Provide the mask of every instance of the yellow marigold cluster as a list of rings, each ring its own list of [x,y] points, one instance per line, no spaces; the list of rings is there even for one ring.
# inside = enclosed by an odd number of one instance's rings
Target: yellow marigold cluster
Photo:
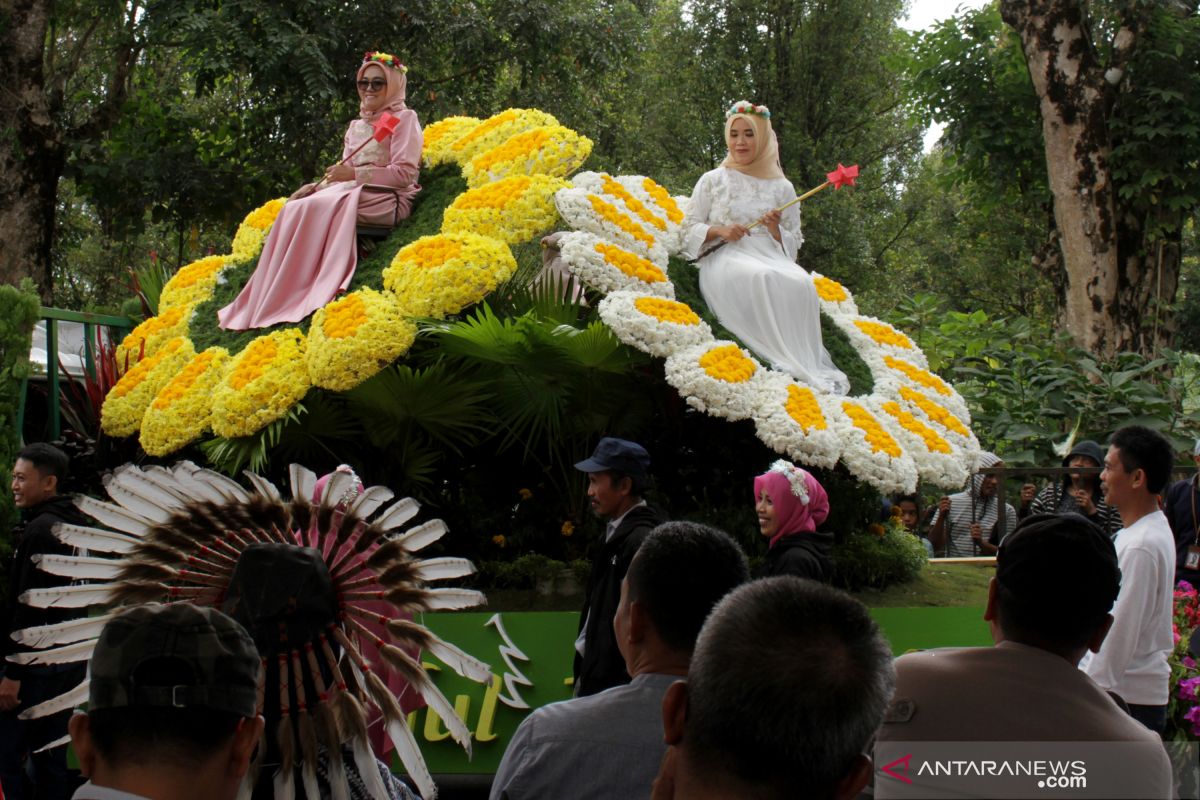
[[[615,206],[596,195],[588,193],[587,197],[593,210],[597,215],[617,228],[648,247],[652,247],[655,243],[655,238],[640,225]]]
[[[652,317],[661,322],[683,325],[697,325],[701,322],[699,316],[685,303],[658,297],[643,296],[637,298],[634,302],[634,307],[641,313]]]
[[[416,335],[416,325],[399,314],[394,298],[369,288],[365,288],[342,297],[318,310],[313,318],[307,343],[306,362],[309,375],[314,385],[336,391],[347,391],[373,376],[409,349]]]
[[[952,450],[948,443],[932,429],[920,421],[910,413],[901,408],[899,404],[890,400],[882,405],[883,410],[896,419],[903,428],[921,438],[930,452],[951,454]]]
[[[454,160],[450,152],[450,147],[455,141],[480,124],[479,118],[465,116],[454,116],[444,118],[424,128],[422,157],[426,165],[432,167]]]
[[[194,356],[158,393],[147,409],[142,419],[139,439],[144,451],[153,456],[164,456],[199,438],[211,425],[212,393],[223,376],[230,357],[228,351],[219,347],[212,347]]]
[[[188,332],[188,324],[193,307],[189,305],[169,309],[147,319],[134,328],[122,341],[115,351],[116,363],[120,369],[125,369],[127,363],[131,366],[140,358],[145,358],[152,355],[167,342],[177,337],[186,337]]]
[[[192,306],[209,298],[217,282],[220,273],[228,262],[228,256],[217,255],[203,258],[186,265],[176,272],[164,286],[159,299],[159,313],[182,306]]]
[[[643,181],[643,188],[666,213],[670,221],[675,224],[680,224],[685,216],[674,199],[666,189],[652,179],[647,177]]]
[[[902,451],[894,438],[883,429],[873,414],[861,405],[848,401],[844,401],[841,406],[854,426],[863,431],[867,443],[874,452],[887,454],[893,458],[898,458],[902,455]]]
[[[511,177],[470,190],[460,195],[444,212],[442,232],[446,234],[473,234],[491,237],[510,244],[527,241],[555,226],[558,220],[558,213],[553,200],[555,192],[570,185],[565,180],[543,175]]]
[[[606,262],[615,267],[628,276],[647,283],[655,283],[666,282],[668,278],[664,271],[651,261],[617,246],[600,240],[595,246],[595,250],[605,258]]]
[[[383,274],[384,287],[395,295],[396,305],[401,314],[408,316],[440,317],[454,313],[482,299],[515,271],[516,263],[508,246],[498,239],[467,233],[455,233],[424,237],[401,249]]]
[[[287,198],[277,198],[264,204],[247,215],[235,233],[232,245],[231,260],[241,262],[257,259],[269,230],[286,202]]]
[[[814,393],[811,389],[793,384],[789,384],[787,390],[787,400],[785,404],[785,408],[789,416],[807,432],[813,430],[825,430],[828,426],[826,420]]]
[[[558,122],[552,115],[533,109],[508,109],[485,120],[453,142],[448,149],[451,155],[459,164],[466,164],[476,156],[489,150],[515,135],[539,126],[558,126]]]
[[[554,125],[539,127],[514,135],[499,145],[474,157],[463,169],[463,175],[471,187],[519,174],[542,174],[563,178],[577,169],[591,153],[593,142],[566,127]]]
[[[838,303],[847,299],[849,295],[843,285],[838,282],[823,276],[816,276],[813,280],[815,288],[820,298],[829,302]]]
[[[854,325],[862,332],[880,345],[891,346],[903,349],[913,349],[914,345],[908,337],[891,326],[885,323],[868,320],[859,319],[854,321]]]
[[[884,361],[887,366],[903,374],[916,383],[931,389],[944,396],[950,396],[952,392],[948,385],[939,377],[928,371],[903,360],[889,356],[885,356]]]
[[[302,399],[311,386],[307,370],[299,367],[304,363],[306,344],[304,335],[299,329],[289,328],[260,336],[234,358],[213,394],[212,428],[218,436],[230,438],[249,435],[285,415],[289,409]]]
[[[630,193],[626,188],[606,174],[602,174],[602,185],[604,192],[622,200],[629,209],[645,222],[652,225],[662,232],[667,231],[667,222],[654,214],[639,200]]]
[[[741,352],[740,348],[731,344],[713,348],[700,357],[699,364],[710,377],[729,383],[742,383],[747,381],[755,374],[756,365]]]
[[[922,410],[929,418],[947,430],[965,437],[970,437],[970,432],[957,417],[943,406],[931,400],[921,393],[906,386],[901,386],[899,391],[902,398],[907,401],[912,403]]]
[[[111,436],[128,436],[137,431],[147,408],[160,390],[195,354],[189,339],[179,335],[165,343],[152,354],[142,359],[116,383],[105,398],[101,412],[101,429]]]

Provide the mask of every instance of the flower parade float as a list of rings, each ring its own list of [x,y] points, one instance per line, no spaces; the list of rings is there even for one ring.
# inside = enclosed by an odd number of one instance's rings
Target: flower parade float
[[[426,189],[411,219],[401,223],[377,257],[362,259],[349,290],[298,324],[240,332],[220,331],[214,313],[245,285],[284,199],[271,200],[247,215],[235,233],[230,254],[207,257],[181,268],[164,287],[157,315],[140,324],[122,341],[116,356],[131,365],[103,403],[102,430],[114,436],[136,435],[148,455],[165,456],[206,437],[244,438],[285,417],[314,388],[345,393],[405,357],[424,324],[450,318],[488,298],[518,268],[512,250],[554,230],[567,230],[559,243],[562,261],[576,280],[603,296],[597,314],[622,343],[663,361],[664,376],[691,408],[722,419],[752,421],[757,437],[771,449],[802,464],[828,468],[840,463],[856,478],[883,492],[913,491],[919,481],[952,489],[963,485],[979,449],[964,400],[953,387],[928,369],[928,361],[912,339],[887,323],[860,313],[847,286],[813,272],[826,331],[838,330],[869,371],[871,388],[842,397],[824,393],[764,364],[738,342],[726,338],[705,309],[680,299],[672,275],[691,267],[678,258],[687,197],[674,196],[650,177],[577,171],[590,154],[592,142],[538,109],[508,109],[487,119],[448,117],[426,127],[423,154]],[[828,177],[834,186],[854,182],[850,168],[840,167]]]

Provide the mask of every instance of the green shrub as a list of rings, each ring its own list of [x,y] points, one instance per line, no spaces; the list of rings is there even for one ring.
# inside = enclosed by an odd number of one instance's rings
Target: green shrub
[[[834,546],[832,557],[834,562],[834,585],[853,591],[869,588],[881,589],[894,583],[910,581],[916,577],[927,562],[927,555],[923,544],[918,538],[906,532],[902,525],[895,521],[884,524],[875,524],[866,530],[852,534]]]
[[[16,511],[8,490],[11,480],[11,468],[21,444],[21,432],[17,429],[16,419],[25,378],[31,373],[29,357],[33,329],[39,317],[40,301],[30,281],[26,279],[20,287],[0,284],[0,483],[3,489],[0,493],[0,561],[5,561],[11,546],[9,532],[16,520]],[[4,592],[8,569],[0,569],[0,593]]]

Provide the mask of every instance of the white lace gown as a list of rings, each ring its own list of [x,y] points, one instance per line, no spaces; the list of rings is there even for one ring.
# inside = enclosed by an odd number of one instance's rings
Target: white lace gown
[[[843,395],[849,391],[849,380],[834,364],[822,342],[818,297],[810,275],[795,262],[802,239],[798,204],[784,210],[780,224],[781,242],[777,242],[765,226],[758,226],[739,241],[729,243],[697,264],[700,271],[700,290],[706,302],[722,324],[763,361],[818,390]],[[702,176],[693,192],[685,220],[684,256],[693,258],[706,248],[704,239],[710,226],[751,223],[797,197],[787,178],[759,179],[720,166]]]

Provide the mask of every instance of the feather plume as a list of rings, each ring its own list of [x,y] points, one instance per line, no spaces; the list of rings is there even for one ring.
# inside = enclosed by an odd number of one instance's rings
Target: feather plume
[[[329,756],[328,761],[329,783],[334,800],[349,800],[345,767],[342,757],[342,742],[334,712],[328,702],[322,702],[315,705],[312,713],[318,740],[324,747]]]
[[[415,564],[419,579],[427,582],[464,577],[475,573],[476,569],[473,563],[466,558],[440,557],[421,560]]]
[[[110,477],[105,484],[105,489],[110,498],[130,513],[156,524],[161,524],[169,520],[172,514],[172,510],[150,501],[130,490],[127,485]]]
[[[12,633],[13,640],[26,647],[37,649],[55,645],[61,645],[98,637],[101,629],[113,615],[106,614],[101,616],[85,617],[65,622],[22,629]]]
[[[394,492],[389,488],[382,486],[372,486],[365,489],[352,503],[347,511],[347,516],[359,519],[367,519],[384,503],[394,498]]]
[[[145,479],[155,484],[165,491],[175,495],[185,502],[194,502],[197,498],[189,495],[173,473],[167,468],[157,465],[148,465],[142,468],[142,473]]]
[[[461,676],[481,684],[491,684],[492,674],[490,666],[484,662],[468,654],[460,648],[433,635],[426,649]]]
[[[41,570],[50,574],[82,580],[107,580],[112,578],[118,570],[121,562],[115,559],[77,556],[68,556],[49,553],[34,553],[30,560]]]
[[[57,523],[53,528],[54,536],[68,546],[91,551],[124,554],[132,550],[141,540],[130,536],[98,528],[66,523]]]
[[[406,584],[414,584],[419,582],[418,572],[415,561],[407,558],[395,561],[379,573],[378,582],[386,588],[389,588]]]
[[[71,740],[69,734],[68,734],[38,748],[37,750],[33,751],[34,754],[46,752],[55,748],[69,744]]]
[[[301,765],[301,776],[307,797],[321,797],[316,770],[318,747],[314,725],[310,715],[303,707],[297,715],[297,736],[302,756]],[[330,761],[334,760],[338,754],[336,750],[328,754]]]
[[[274,502],[282,503],[282,497],[277,487],[270,481],[263,477],[249,470],[243,472],[258,494]]]
[[[335,470],[330,476],[322,490],[320,502],[322,508],[334,509],[339,504],[348,492],[354,488],[357,483],[357,478],[353,473]]]
[[[175,597],[183,597],[183,590],[179,587],[169,587],[163,583],[155,582],[125,581],[108,588],[108,603],[115,605],[130,605],[161,601],[164,595]]]
[[[356,591],[343,593],[341,597],[343,601],[374,600],[385,600],[401,611],[423,611],[428,607],[428,594],[426,590],[414,587],[397,587],[397,588],[385,591]]]
[[[125,560],[136,559],[166,565],[173,565],[180,564],[186,561],[184,555],[179,551],[162,543],[143,540],[127,555]]]
[[[383,784],[378,771],[378,764],[365,736],[350,739],[354,761],[357,770],[371,796],[377,800],[387,800],[390,796]],[[436,798],[436,788],[435,793],[431,795],[422,791],[422,797],[432,800]]]
[[[474,590],[455,588],[434,588],[425,590],[429,597],[428,610],[454,610],[486,605],[486,596],[481,592]]]
[[[175,489],[168,490],[151,480],[139,469],[130,466],[114,470],[102,483],[111,497],[124,505],[128,505],[113,495],[114,487],[140,498],[142,502],[155,506],[169,513],[179,510],[185,506],[188,499]]]
[[[273,796],[274,800],[295,800],[295,790],[294,775],[291,769],[284,770],[281,766],[273,778]],[[286,717],[280,724],[287,723]]]
[[[408,551],[404,543],[395,538],[381,543],[361,564],[378,572],[395,560],[408,556]]]
[[[121,584],[130,583],[137,585],[170,581],[177,577],[177,570],[163,564],[149,561],[144,562],[125,560],[116,578],[116,582]]]
[[[9,662],[23,665],[49,665],[74,663],[88,660],[96,645],[97,639],[89,639],[78,642],[50,649],[33,651],[22,651],[8,655]]]
[[[403,720],[385,721],[385,729],[395,748],[396,752],[409,775],[416,784],[421,796],[430,800],[436,800],[438,792],[415,738]]]
[[[350,559],[364,550],[370,545],[372,539],[368,537],[368,532],[372,531],[371,527],[361,520],[355,520],[347,533],[346,540],[350,541],[351,546],[343,551],[332,563],[329,568],[331,575],[336,575],[343,570],[343,565]],[[342,526],[345,527],[345,522],[352,518],[346,517]],[[379,537],[375,536],[375,541]]]
[[[299,464],[292,463],[289,467],[289,473],[293,502],[299,501],[310,502],[314,493],[317,476],[310,470]]]
[[[112,587],[105,584],[30,589],[19,596],[19,602],[37,608],[84,608],[88,606],[109,603]]]
[[[418,513],[420,506],[413,498],[404,498],[388,506],[372,524],[386,531],[392,530],[406,523]]]
[[[195,501],[207,502],[217,504],[224,503],[226,499],[222,493],[210,484],[194,477],[199,470],[193,463],[191,470],[183,469],[178,465],[172,472],[179,485],[181,490]]]
[[[86,495],[79,495],[75,497],[75,505],[85,514],[92,517],[108,527],[113,528],[125,533],[143,537],[153,525],[151,521],[130,510],[124,508],[120,506],[94,499]]]
[[[65,693],[26,709],[19,714],[19,718],[23,720],[36,719],[56,714],[73,708],[87,701],[89,695],[90,679],[85,679],[82,683]]]
[[[420,550],[440,539],[448,531],[445,523],[439,519],[434,519],[406,531],[394,539],[404,545],[409,552],[415,552]]]
[[[219,492],[227,502],[235,502],[246,503],[250,501],[250,494],[239,484],[231,478],[211,470],[201,469],[193,474],[194,478],[211,486]]]

